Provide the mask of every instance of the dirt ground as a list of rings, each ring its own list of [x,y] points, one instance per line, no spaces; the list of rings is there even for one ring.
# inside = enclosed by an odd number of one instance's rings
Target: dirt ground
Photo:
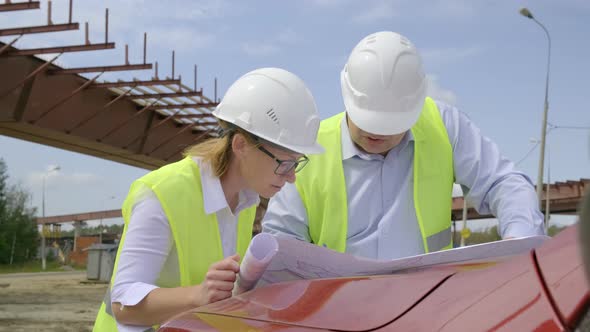
[[[75,271],[73,272],[63,272],[4,274],[0,275],[0,331],[22,332],[27,331],[69,331],[74,332],[91,331],[99,307],[106,290],[108,284],[100,283],[89,283],[86,279],[86,271]]]

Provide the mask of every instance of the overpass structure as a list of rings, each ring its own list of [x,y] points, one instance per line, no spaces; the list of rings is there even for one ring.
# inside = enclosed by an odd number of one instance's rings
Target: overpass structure
[[[576,214],[585,192],[590,189],[590,179],[582,179],[578,181],[557,182],[544,187],[544,198],[542,212],[545,213],[546,199],[549,198],[550,213],[557,214]],[[73,223],[77,225],[84,221],[114,218],[122,218],[121,210],[109,210],[105,211],[100,211],[84,213],[44,217],[46,218],[37,218],[37,224],[50,224]],[[454,221],[462,220],[463,206],[463,197],[455,197],[452,204],[451,219]],[[472,207],[468,207],[467,220],[494,218],[490,215],[480,214]],[[263,215],[267,204],[262,204],[258,211],[255,226],[255,232],[260,231],[260,220]],[[549,186],[549,192],[546,191]]]
[[[558,214],[576,214],[585,192],[590,189],[590,179],[582,179],[575,181],[557,182],[549,185],[543,184],[543,199],[541,211],[545,214],[546,200],[549,199],[549,213]],[[452,211],[452,221],[462,220],[463,206],[464,202],[462,197],[453,198]],[[493,216],[480,214],[472,207],[468,207],[467,218],[469,220],[489,218],[493,218]]]
[[[206,97],[202,88],[197,88],[197,67],[194,65],[194,83],[192,87],[185,85],[175,70],[175,53],[172,49],[172,66],[168,77],[160,77],[158,62],[149,62],[147,55],[147,34],[143,34],[143,61],[130,64],[127,45],[125,45],[125,56],[119,65],[107,65],[103,63],[89,63],[87,67],[63,68],[54,63],[63,53],[96,52],[115,48],[116,44],[109,39],[109,10],[105,9],[104,40],[92,43],[88,37],[88,22],[85,23],[85,37],[83,43],[72,45],[53,45],[49,47],[21,49],[17,48],[18,41],[38,33],[55,33],[80,29],[80,22],[75,22],[72,13],[72,0],[69,1],[69,20],[58,24],[54,23],[51,16],[51,1],[47,2],[48,20],[40,25],[0,29],[0,36],[10,39],[7,43],[0,42],[0,134],[29,141],[90,155],[146,169],[154,169],[182,158],[182,152],[186,147],[216,135],[217,122],[210,112],[218,104],[216,79],[214,85],[214,96]],[[109,82],[100,80],[101,74],[108,73],[153,70],[153,74],[147,77]],[[40,1],[16,2],[8,1],[0,6],[0,18],[17,10],[39,10]],[[44,60],[37,56],[46,54],[56,54],[50,60]]]

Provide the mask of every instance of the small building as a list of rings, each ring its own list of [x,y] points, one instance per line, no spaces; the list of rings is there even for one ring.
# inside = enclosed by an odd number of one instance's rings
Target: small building
[[[87,269],[87,279],[100,281],[109,282],[111,278],[117,252],[118,245],[114,244],[94,244],[84,250],[88,252]]]
[[[94,245],[99,244],[99,236],[78,236],[74,241],[76,242],[73,249],[70,253],[69,257],[69,261],[73,264],[77,266],[86,266],[88,258],[87,257],[89,248]]]

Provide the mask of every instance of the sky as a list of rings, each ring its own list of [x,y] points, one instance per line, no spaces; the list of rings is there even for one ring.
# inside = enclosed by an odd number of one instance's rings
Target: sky
[[[429,81],[429,93],[432,97],[453,104],[470,117],[485,136],[496,142],[505,156],[517,163],[518,168],[536,182],[539,157],[538,141],[541,131],[547,60],[547,38],[541,27],[517,12],[526,6],[548,30],[552,39],[548,121],[552,125],[547,137],[546,176],[549,163],[551,182],[590,178],[590,111],[584,107],[590,88],[590,20],[590,2],[586,0],[517,0],[513,1],[471,0],[362,0],[236,1],[224,0],[128,0],[122,1],[74,0],[73,20],[81,23],[81,31],[26,35],[14,45],[18,48],[48,47],[53,45],[82,44],[84,40],[83,22],[89,22],[90,40],[95,43],[104,41],[105,8],[109,8],[109,40],[117,43],[116,50],[63,54],[56,63],[65,67],[124,64],[124,45],[129,44],[130,63],[142,63],[143,33],[148,35],[147,62],[159,62],[159,77],[171,76],[171,52],[176,54],[176,75],[182,75],[184,84],[193,87],[193,65],[199,65],[198,85],[209,98],[213,96],[213,80],[218,79],[218,96],[222,97],[230,84],[246,72],[261,67],[282,67],[298,75],[305,81],[315,98],[322,119],[343,111],[339,79],[341,70],[354,46],[365,36],[378,31],[389,30],[401,33],[414,43],[421,54]],[[32,193],[31,205],[41,214],[42,181],[46,179],[46,216],[119,208],[133,180],[145,174],[146,170],[0,135],[0,157],[6,162],[11,183],[20,185]],[[0,13],[0,28],[39,25],[47,23],[47,1],[42,0],[41,10]],[[55,24],[68,22],[68,0],[53,0],[52,19]],[[154,71],[136,71],[131,73],[105,73],[100,79],[152,78]],[[9,42],[15,37],[0,37],[3,42]],[[61,168],[56,172],[46,172],[57,165]]]

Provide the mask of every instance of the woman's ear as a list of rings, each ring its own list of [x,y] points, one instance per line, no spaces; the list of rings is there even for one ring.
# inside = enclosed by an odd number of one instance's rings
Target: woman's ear
[[[246,151],[249,145],[246,139],[242,134],[238,133],[236,133],[232,138],[232,149],[234,153],[234,154],[237,158],[241,158],[245,155],[247,151]]]

